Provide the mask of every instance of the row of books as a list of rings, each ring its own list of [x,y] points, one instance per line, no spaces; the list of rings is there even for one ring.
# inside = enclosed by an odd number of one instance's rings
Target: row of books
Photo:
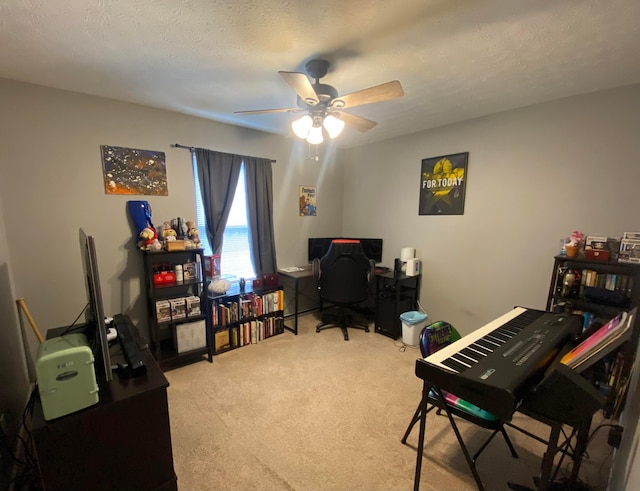
[[[599,273],[595,270],[587,269],[583,269],[581,273],[579,289],[579,295],[582,296],[584,292],[584,287],[593,287],[602,288],[607,290],[619,292],[630,298],[633,287],[634,276],[623,274]]]
[[[274,316],[261,319],[256,319],[238,324],[238,325],[217,330],[214,334],[214,349],[215,353],[219,353],[231,349],[251,344],[255,344],[268,338],[284,332],[284,320],[282,316]]]
[[[284,290],[278,290],[273,292],[264,294],[252,293],[243,294],[236,297],[218,299],[213,301],[212,310],[212,322],[213,326],[223,326],[231,323],[238,322],[244,319],[255,318],[268,314],[284,310]]]

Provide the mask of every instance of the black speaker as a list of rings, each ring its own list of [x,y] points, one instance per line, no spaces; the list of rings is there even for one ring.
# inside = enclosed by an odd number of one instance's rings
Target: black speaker
[[[397,274],[401,273],[402,265],[403,264],[400,258],[395,258],[394,263],[394,272]]]

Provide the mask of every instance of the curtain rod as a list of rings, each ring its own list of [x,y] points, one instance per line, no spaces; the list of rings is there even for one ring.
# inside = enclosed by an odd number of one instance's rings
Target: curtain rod
[[[191,152],[195,151],[195,147],[186,146],[182,145],[175,143],[177,144],[170,144],[171,147],[178,148],[187,149],[191,151]],[[274,163],[278,162],[276,160],[272,160],[271,158],[270,162]]]

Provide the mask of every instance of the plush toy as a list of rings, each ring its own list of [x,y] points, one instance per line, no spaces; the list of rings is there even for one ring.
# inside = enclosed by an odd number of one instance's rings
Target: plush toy
[[[139,237],[140,239],[138,243],[138,247],[142,250],[158,250],[155,243],[159,243],[156,231],[150,227],[146,227],[140,232]]]
[[[199,232],[194,221],[188,221],[187,224],[188,231],[188,235],[189,239],[193,242],[194,245],[197,249],[199,247],[201,242],[199,238]]]
[[[157,238],[153,240],[151,244],[148,245],[148,250],[157,251],[162,250],[162,244]]]
[[[163,240],[166,241],[176,240],[177,233],[176,232],[171,226],[170,222],[167,221],[163,223],[163,225],[161,234]]]

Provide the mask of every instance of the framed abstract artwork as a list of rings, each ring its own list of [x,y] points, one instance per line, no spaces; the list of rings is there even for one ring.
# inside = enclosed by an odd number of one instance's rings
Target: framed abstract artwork
[[[101,145],[104,185],[106,194],[147,195],[168,196],[165,156],[165,152]]]

